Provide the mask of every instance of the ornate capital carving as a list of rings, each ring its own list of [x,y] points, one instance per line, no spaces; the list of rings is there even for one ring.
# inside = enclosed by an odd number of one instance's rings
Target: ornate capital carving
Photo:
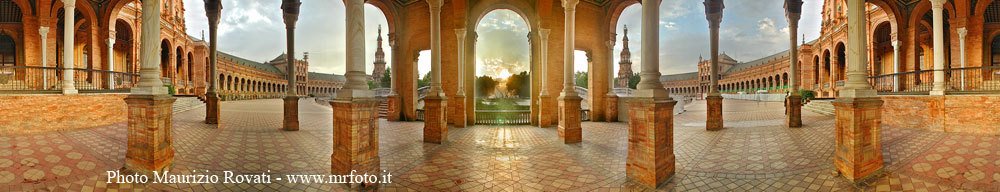
[[[784,7],[786,15],[787,16],[791,14],[801,14],[802,10],[801,8],[804,1],[800,0],[784,0]]]
[[[61,3],[62,1],[64,7],[67,8],[75,8],[76,5],[75,4],[76,0],[61,0]]]
[[[299,0],[283,0],[281,6],[283,13],[283,17],[286,27],[294,27],[295,23],[297,20],[300,11],[301,1]]]
[[[443,1],[445,0],[426,0],[429,5],[431,9],[440,9],[443,5]]]
[[[39,34],[44,37],[46,36],[49,31],[49,27],[40,27],[39,30]]]
[[[567,11],[575,11],[575,8],[576,6],[579,2],[579,0],[561,0],[562,2],[562,7]]]
[[[957,29],[958,36],[959,34],[960,39],[964,39],[966,36],[968,32],[968,30],[964,27],[960,28]]]
[[[933,9],[942,9],[944,4],[947,0],[929,0],[931,3]]]
[[[706,14],[709,15],[718,13],[720,14],[722,13],[724,8],[724,4],[723,0],[706,0],[702,3],[705,7]]]

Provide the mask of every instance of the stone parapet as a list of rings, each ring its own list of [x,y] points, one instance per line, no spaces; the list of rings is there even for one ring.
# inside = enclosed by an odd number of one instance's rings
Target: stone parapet
[[[424,116],[424,125],[423,136],[424,142],[433,143],[443,143],[447,141],[448,132],[447,117],[447,99],[440,96],[427,96],[423,99],[425,103],[424,107],[425,111]]]
[[[882,110],[883,123],[888,126],[903,128],[911,128],[935,131],[995,135],[1000,135],[1000,116],[995,114],[1000,114],[1000,95],[960,95],[928,96],[882,96],[881,98],[885,103]]]
[[[656,100],[649,98],[633,98],[628,100],[629,109],[628,154],[626,164],[626,171],[627,177],[649,187],[653,188],[668,181],[675,174],[675,160],[673,143],[673,115],[672,110],[677,101],[669,100]]]
[[[162,172],[170,169],[173,164],[175,151],[173,146],[172,127],[173,104],[176,99],[168,95],[130,95],[124,99],[128,107],[127,149],[126,149],[124,170],[129,173],[134,173],[150,175],[153,171]]]
[[[881,108],[884,102],[878,98],[839,98],[833,102],[836,109],[836,134],[835,138],[836,142],[834,162],[836,168],[839,174],[851,181],[856,183],[865,181],[882,169],[884,165],[882,151],[880,134],[881,128]]]
[[[563,96],[559,98],[559,111],[558,134],[566,144],[582,142],[581,113],[581,106],[582,98],[575,96]]]
[[[6,95],[0,96],[0,121],[0,133],[9,134],[26,134],[56,131],[74,130],[108,125],[125,122],[127,118],[127,106],[123,99],[129,94],[77,94],[75,95]]]

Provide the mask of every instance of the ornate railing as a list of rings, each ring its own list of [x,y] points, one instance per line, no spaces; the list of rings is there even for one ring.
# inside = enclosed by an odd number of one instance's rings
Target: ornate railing
[[[424,115],[425,111],[422,109],[417,109],[416,112],[416,120],[419,121],[423,121],[425,120]]]
[[[620,96],[630,96],[634,95],[635,89],[627,88],[614,88],[613,90],[615,94],[619,95]]]
[[[427,86],[425,86],[417,89],[418,100],[421,100],[426,96],[430,89],[429,88],[431,87]]]
[[[933,71],[929,70],[925,70],[923,71],[914,71],[890,74],[880,75],[869,77],[869,82],[879,94],[927,94],[933,87]]]
[[[371,90],[373,90],[376,97],[386,97],[390,94],[391,90],[390,88],[378,88],[374,89]]]
[[[5,66],[0,68],[0,93],[21,93],[25,94],[38,93],[59,93],[62,89],[62,82],[65,69],[50,67],[18,66]],[[126,92],[132,88],[138,81],[138,74],[111,71],[87,69],[73,69],[73,73],[74,86],[78,91],[86,93],[107,92]]]
[[[487,125],[523,125],[530,124],[530,114],[531,114],[530,110],[476,110],[475,113],[476,124]]]
[[[978,67],[954,68],[945,70],[948,78],[948,85],[949,91],[963,93],[1000,93],[1000,66],[990,66],[986,67]]]
[[[985,67],[977,67],[957,68],[947,69],[943,70],[946,78],[946,88],[948,92],[961,94],[966,93],[970,94],[985,93],[1000,93],[1000,66],[989,66]],[[881,94],[889,95],[894,94],[927,94],[933,89],[934,73],[937,70],[924,70],[920,71],[915,71],[881,75],[869,77],[869,83]]]

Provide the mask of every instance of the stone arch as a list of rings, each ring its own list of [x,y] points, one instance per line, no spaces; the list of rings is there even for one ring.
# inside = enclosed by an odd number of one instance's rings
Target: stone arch
[[[620,18],[621,14],[623,13],[625,9],[631,6],[639,4],[641,6],[640,2],[637,0],[623,0],[621,1],[616,1],[612,3],[611,7],[611,11],[607,21],[608,31],[612,31],[612,32],[616,31]],[[615,37],[608,37],[611,38],[617,38]]]
[[[894,47],[892,46],[891,25],[889,21],[884,21],[875,25],[872,33],[872,42],[873,66],[873,74],[877,75],[884,74],[888,71],[892,71],[893,67],[893,60],[897,59],[894,55]]]
[[[134,46],[138,44],[135,38],[135,34],[131,24],[124,20],[118,19],[115,26],[115,42],[112,49],[114,50],[113,57],[114,63],[125,67],[124,72],[130,73],[134,73],[137,68],[135,60],[136,53],[135,52]],[[114,69],[121,69],[117,65]]]
[[[836,73],[837,71],[836,79],[839,80],[845,80],[846,78],[846,48],[844,43],[842,42],[838,42],[840,43],[837,43],[835,48],[836,60]]]
[[[170,58],[171,44],[169,39],[163,39],[162,41],[161,39],[160,58],[160,65],[161,77],[170,77]]]
[[[186,61],[185,63],[184,58],[184,52],[186,52],[182,49],[181,45],[178,45],[173,53],[173,55],[175,58],[174,62],[175,64],[174,75],[178,81],[181,80],[186,80],[183,75],[184,73]]]

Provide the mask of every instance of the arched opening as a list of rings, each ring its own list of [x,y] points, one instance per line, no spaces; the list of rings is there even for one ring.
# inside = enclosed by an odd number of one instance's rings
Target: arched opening
[[[175,50],[174,55],[175,59],[174,61],[175,63],[174,74],[171,76],[177,79],[176,80],[179,84],[183,85],[186,80],[184,77],[183,69],[185,68],[184,63],[185,63],[183,59],[184,54],[184,52],[179,45]],[[180,86],[174,86],[177,87],[182,87]]]
[[[16,65],[17,58],[16,53],[16,45],[12,37],[4,33],[0,33],[0,67],[11,67]],[[7,72],[6,70],[2,72]]]
[[[135,55],[133,46],[135,43],[133,36],[133,29],[125,20],[117,19],[115,26],[115,42],[112,49],[114,51],[112,60],[114,61],[115,66],[113,67],[116,71],[120,71],[130,73],[135,73],[136,68],[134,58]]]
[[[823,54],[823,68],[822,73],[820,79],[822,83],[821,83],[824,89],[829,89],[830,87],[831,77],[831,73],[833,69],[831,66],[831,58],[829,50],[825,50]]]
[[[636,2],[624,8],[618,16],[618,20],[614,27],[616,37],[613,37],[615,42],[612,52],[613,59],[611,64],[612,74],[614,78],[613,86],[617,88],[626,88],[635,89],[639,79],[638,72],[638,61],[640,61],[640,54],[632,54],[635,53],[641,53],[641,38],[640,34],[641,30],[641,5]],[[623,71],[623,66],[627,66],[631,68]],[[627,46],[628,50],[624,50]]]
[[[169,40],[165,39],[161,41],[161,51],[160,56],[161,64],[160,68],[161,72],[161,77],[165,78],[169,78],[171,69],[170,66],[170,52],[171,48]]]
[[[472,107],[476,114],[476,124],[530,124],[530,119],[513,118],[518,117],[530,118],[531,99],[531,78],[530,74],[531,64],[531,46],[527,35],[531,30],[527,21],[524,16],[513,10],[507,9],[497,9],[487,12],[476,22],[474,34],[478,35],[474,50],[475,98],[475,103]],[[508,112],[501,114],[493,111],[502,111]]]
[[[836,52],[836,73],[835,79],[839,87],[841,81],[842,83],[846,78],[846,54],[845,45],[842,43],[838,43],[835,50]]]
[[[993,38],[991,45],[990,53],[991,57],[991,66],[1000,66],[1000,36],[997,36]]]
[[[819,88],[820,80],[820,75],[821,77],[820,70],[820,65],[819,56],[814,56],[813,64],[814,62],[813,69],[813,82],[814,86],[813,89],[817,89]]]
[[[583,100],[581,103],[581,111],[587,111],[591,110],[592,101],[590,93],[592,88],[592,82],[597,79],[592,78],[594,74],[590,74],[590,67],[593,62],[588,52],[580,50],[575,50],[574,53],[574,83],[576,87],[574,89]],[[584,117],[580,119],[585,121],[590,119]]]
[[[193,54],[192,52],[188,52],[187,57],[187,63],[186,67],[187,77],[186,79],[190,82],[188,83],[193,83],[194,77],[193,68],[194,70],[194,59]],[[189,84],[188,86],[189,90],[193,84]]]
[[[873,75],[877,75],[894,73],[894,52],[891,37],[891,27],[888,21],[879,23],[875,28],[873,36],[872,48],[874,57],[873,64]]]

